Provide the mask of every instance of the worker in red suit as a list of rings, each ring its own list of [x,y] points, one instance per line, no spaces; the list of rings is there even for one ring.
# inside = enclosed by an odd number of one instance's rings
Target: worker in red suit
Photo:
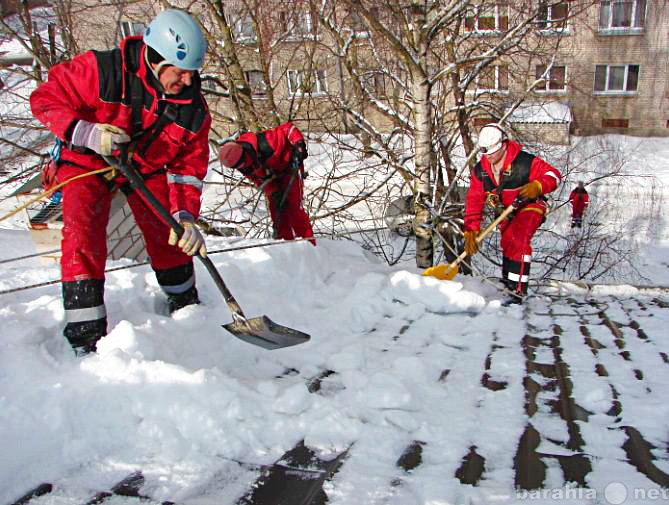
[[[273,224],[274,238],[292,240],[298,237],[307,238],[315,245],[312,226],[308,214],[303,206],[304,176],[303,162],[308,155],[305,139],[299,129],[289,121],[275,128],[255,133],[247,132],[242,134],[234,140],[227,141],[221,146],[219,153],[221,164],[226,167],[238,170],[257,187],[262,189],[267,200]]]
[[[196,21],[183,11],[171,9],[160,13],[151,21],[143,36],[125,38],[118,48],[107,51],[89,51],[50,68],[48,80],[36,88],[29,99],[33,115],[57,137],[60,149],[55,176],[58,183],[108,166],[102,156],[119,156],[119,147],[133,143],[132,162],[144,179],[147,187],[186,229],[180,239],[153,211],[141,197],[128,189],[127,181],[119,175],[114,178],[91,175],[68,182],[62,189],[63,218],[61,272],[66,323],[64,334],[78,356],[95,351],[97,343],[107,332],[107,314],[104,301],[105,262],[107,254],[106,232],[113,190],[123,189],[140,230],[159,284],[167,296],[170,311],[198,302],[192,255],[207,253],[203,237],[195,224],[200,208],[200,196],[208,164],[211,117],[201,91],[198,71],[203,65],[207,43]]]
[[[577,187],[570,193],[569,200],[572,206],[572,217],[571,228],[577,227],[581,229],[582,225],[583,216],[589,204],[589,195],[586,189],[585,189],[583,181],[579,181]]]
[[[488,202],[498,213],[520,198],[521,205],[511,216],[500,224],[501,239],[500,244],[503,252],[502,279],[510,294],[503,304],[521,303],[527,292],[532,254],[531,239],[543,221],[547,210],[546,200],[544,195],[555,190],[561,179],[559,171],[541,159],[522,150],[520,144],[509,139],[503,129],[497,124],[491,123],[483,127],[479,133],[478,145],[483,155],[471,172],[470,185],[466,199],[464,225],[465,251],[471,256],[479,250],[475,239],[479,233],[484,207]]]

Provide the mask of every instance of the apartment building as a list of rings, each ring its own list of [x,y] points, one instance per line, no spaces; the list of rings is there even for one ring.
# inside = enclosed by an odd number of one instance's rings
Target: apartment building
[[[561,16],[568,2],[547,9],[547,26],[554,30],[564,30],[568,39],[573,39],[559,55],[547,81],[541,92],[545,96],[564,101],[571,107],[574,133],[582,134],[605,133],[626,133],[636,135],[667,136],[669,132],[669,6],[666,2],[654,0],[602,0],[563,24],[553,22],[552,18]],[[537,74],[544,70],[538,66],[536,70]]]
[[[546,103],[549,109],[560,111],[554,123],[576,134],[623,133],[642,136],[669,135],[669,6],[664,0],[605,0],[589,2],[534,0],[536,15],[532,23],[536,49],[544,43],[548,51],[543,59],[540,54],[503,56],[478,75],[467,90],[468,101],[478,98],[485,91],[501,112],[524,95],[531,109]],[[282,2],[268,0],[255,3],[261,11],[249,12],[247,2],[231,1],[225,3],[227,21],[231,28],[237,57],[242,67],[254,107],[270,124],[277,110],[280,117],[308,124],[311,130],[355,131],[345,111],[352,103],[366,98],[357,91],[348,62],[338,56],[337,34],[322,25],[316,3],[305,1]],[[365,41],[374,36],[359,14],[337,7],[337,30],[352,41],[348,50],[358,52],[355,71],[361,83],[375,97],[395,107],[403,98],[400,84],[388,81],[388,73],[375,68]],[[494,43],[527,14],[518,8],[521,2],[484,1],[474,5],[464,21],[463,32],[468,43]],[[234,129],[232,122],[238,113],[230,99],[221,95],[226,78],[221,68],[225,60],[215,48],[205,72],[204,88],[215,119],[214,128],[219,137]],[[149,5],[139,2],[122,11],[106,5],[103,20],[119,20],[118,30],[81,28],[82,38],[91,42],[87,47],[109,47],[111,38],[141,32],[142,22],[151,18],[153,10]],[[385,116],[370,111],[370,117],[382,130],[395,127]],[[197,7],[204,25],[217,25],[203,7]],[[543,74],[548,77],[527,94],[527,85]],[[491,119],[484,114],[476,117],[477,124]],[[454,103],[445,101],[443,106],[447,111]],[[383,18],[383,9],[379,3],[378,16]],[[265,24],[258,24],[259,12]]]
[[[632,0],[605,0],[578,5],[574,2],[552,2],[538,0],[534,39],[546,39],[547,56],[555,56],[550,64],[533,54],[512,62],[505,56],[480,74],[468,91],[471,98],[482,91],[492,92],[501,109],[517,101],[519,95],[526,92],[528,83],[545,74],[546,79],[525,97],[531,111],[541,104],[536,122],[552,123],[558,129],[567,124],[571,132],[581,135],[601,133],[625,133],[635,135],[669,135],[669,5],[662,1]],[[294,47],[274,59],[271,78],[275,87],[275,106],[282,107],[305,94],[309,95],[311,112],[315,101],[320,118],[332,103],[333,96],[345,101],[354,97],[346,70],[332,54],[322,50],[331,34],[317,27],[317,20],[305,2],[302,11],[289,20],[284,14],[279,15],[281,30],[292,34],[291,43],[298,46],[314,45],[314,39],[319,37],[321,50],[313,50],[314,66],[307,71],[298,60],[298,68],[290,69],[299,50]],[[524,14],[515,10],[516,2],[484,2],[485,6],[466,18],[464,30],[478,36],[478,40],[501,38]],[[234,37],[241,47],[242,61],[249,65],[247,76],[256,101],[266,100],[267,86],[259,68],[252,68],[256,38],[251,16],[238,11],[231,15]],[[383,75],[365,67],[370,61],[361,56],[358,62],[367,86],[374,89],[377,96],[383,96],[385,89]],[[343,10],[344,26],[359,36],[361,48],[370,32],[359,15]],[[328,115],[331,128],[346,119],[333,108]],[[558,111],[553,121],[546,121],[546,110]],[[561,39],[555,51],[551,48],[551,40]],[[313,73],[304,88],[306,71]],[[476,123],[485,122],[490,118],[482,117]],[[525,117],[528,124],[533,119]]]

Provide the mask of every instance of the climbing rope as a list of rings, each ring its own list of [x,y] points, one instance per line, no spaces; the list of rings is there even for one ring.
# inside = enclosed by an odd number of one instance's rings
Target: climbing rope
[[[107,167],[89,172],[72,177],[41,193],[34,198],[8,213],[0,217],[0,222],[13,216],[22,210],[37,202],[50,196],[68,183],[77,179],[107,172],[111,172],[115,170],[114,167]]]

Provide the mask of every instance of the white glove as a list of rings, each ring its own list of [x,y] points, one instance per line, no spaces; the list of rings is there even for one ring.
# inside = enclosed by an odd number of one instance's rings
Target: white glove
[[[177,239],[178,241],[178,245],[185,254],[192,256],[198,253],[201,257],[205,258],[207,251],[205,241],[203,236],[198,228],[192,220],[184,219],[179,222],[184,227],[184,232],[179,240],[175,231],[171,228],[168,240],[169,245],[177,245]]]
[[[83,120],[79,120],[72,133],[71,141],[72,145],[86,147],[104,156],[111,156],[113,150],[118,149],[120,144],[128,143],[132,139],[120,128],[111,124],[93,123]]]

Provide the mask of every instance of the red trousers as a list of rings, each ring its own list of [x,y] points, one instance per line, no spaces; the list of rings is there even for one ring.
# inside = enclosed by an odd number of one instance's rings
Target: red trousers
[[[107,253],[107,231],[112,195],[107,182],[97,175],[91,175],[68,183],[62,188],[63,216],[61,272],[63,282],[93,279],[103,279]],[[169,233],[169,226],[161,221],[139,195],[133,191],[126,197],[138,226],[142,232],[147,251],[153,268],[161,270],[181,266],[191,262],[192,258],[183,253],[179,248],[167,244]],[[148,178],[145,183],[147,187],[165,207],[169,209],[167,179],[165,173]],[[66,165],[59,166],[57,177],[60,182],[85,172],[83,169]]]
[[[500,243],[504,257],[520,263],[529,262],[532,254],[531,239],[536,231],[542,223],[545,210],[538,204],[529,204],[522,208],[516,213],[511,221],[505,221],[500,225],[501,237]]]
[[[275,238],[287,240],[292,240],[298,237],[303,238],[313,238],[313,231],[309,216],[303,206],[303,194],[304,188],[301,173],[287,173],[268,183],[263,190],[269,205],[270,214],[273,222]],[[255,180],[256,186],[260,186],[260,182]],[[315,240],[309,241],[315,245]]]

